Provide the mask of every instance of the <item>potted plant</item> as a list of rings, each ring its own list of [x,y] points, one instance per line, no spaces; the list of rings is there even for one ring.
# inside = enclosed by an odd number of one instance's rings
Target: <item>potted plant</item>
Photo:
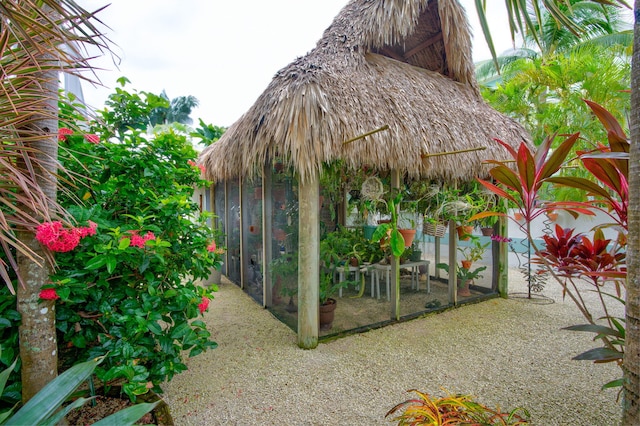
[[[325,260],[321,266],[319,289],[319,320],[320,330],[324,331],[331,330],[335,316],[335,310],[337,306],[337,301],[334,297],[339,290],[346,287],[351,284],[357,284],[356,282],[347,280],[335,282],[336,265],[327,264]]]
[[[414,241],[411,247],[411,255],[409,259],[411,261],[419,261],[421,260],[422,252],[419,245],[417,241]]]
[[[473,263],[478,261],[482,259],[484,253],[491,243],[490,241],[483,244],[481,238],[477,236],[470,236],[471,242],[468,246],[462,246],[458,247],[458,251],[462,254],[462,266],[468,269]]]
[[[293,301],[293,297],[297,294],[298,288],[297,278],[298,270],[298,254],[295,252],[285,254],[273,259],[270,264],[271,275],[274,283],[273,290],[273,303],[276,304],[280,303],[280,296],[289,298],[286,310],[293,313],[297,310]]]
[[[423,234],[428,235],[435,236],[440,238],[444,237],[447,228],[447,224],[441,214],[441,207],[446,199],[446,195],[441,185],[431,184],[428,188],[423,197],[419,201],[419,206],[423,212]]]
[[[482,278],[481,272],[486,270],[487,266],[482,266],[474,269],[468,268],[461,266],[456,265],[456,272],[458,287],[458,295],[464,297],[470,296],[471,294],[469,286],[475,278]],[[436,265],[439,268],[444,270],[449,274],[449,264],[445,263],[440,263]]]

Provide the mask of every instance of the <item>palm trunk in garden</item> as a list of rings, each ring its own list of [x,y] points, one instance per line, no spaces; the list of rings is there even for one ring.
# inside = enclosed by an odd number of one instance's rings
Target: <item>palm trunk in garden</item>
[[[628,269],[626,295],[626,331],[624,363],[624,374],[623,425],[640,425],[640,268],[640,131],[640,23],[637,18],[640,11],[640,0],[635,0],[634,11],[635,20],[634,25],[634,44],[632,65],[631,86],[632,91],[631,98],[630,127],[631,140],[629,170],[628,242],[627,249]]]
[[[17,309],[21,316],[21,323],[19,327],[19,335],[22,383],[22,401],[26,402],[50,381],[57,376],[57,347],[55,321],[55,300],[38,301],[41,287],[49,281],[50,268],[48,262],[36,263],[26,256],[18,254],[18,272],[24,285],[17,285]],[[57,123],[58,73],[54,71],[44,71],[34,76],[34,84],[39,85],[43,93],[37,109],[40,114],[26,129],[21,129],[21,134],[33,141],[28,144],[34,151],[32,165],[35,169],[38,184],[47,199],[55,201],[57,188],[56,171],[58,145],[57,140]],[[36,239],[33,231],[20,231],[18,235],[22,242],[37,254],[45,258],[44,249]]]

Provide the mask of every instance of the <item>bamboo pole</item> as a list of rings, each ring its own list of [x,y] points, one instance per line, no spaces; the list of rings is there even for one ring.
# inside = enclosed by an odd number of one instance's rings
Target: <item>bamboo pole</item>
[[[427,154],[422,154],[421,157],[423,159],[431,157],[435,157],[449,155],[464,153],[469,152],[479,151],[486,150],[486,147],[474,147],[476,148],[471,148],[459,150],[452,151],[442,152]]]
[[[388,130],[389,126],[388,125],[384,125],[384,126],[355,137],[344,142],[343,141],[343,145],[353,142],[360,139],[364,139],[366,137],[379,132],[381,131]]]
[[[318,346],[319,324],[319,198],[319,180],[317,175],[305,180],[299,180],[299,233],[298,272],[298,346],[304,349],[312,349]]]

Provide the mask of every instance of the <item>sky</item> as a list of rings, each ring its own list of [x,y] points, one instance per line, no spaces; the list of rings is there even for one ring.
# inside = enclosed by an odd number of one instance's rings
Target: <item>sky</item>
[[[314,48],[323,33],[348,0],[301,1],[297,0],[246,0],[240,1],[206,0],[112,0],[111,4],[96,16],[108,27],[103,29],[114,44],[111,48],[119,58],[104,56],[92,60],[102,87],[83,83],[84,100],[92,107],[103,108],[107,96],[114,91],[118,77],[126,76],[131,82],[127,89],[158,94],[164,89],[170,98],[192,95],[199,99],[200,105],[192,113],[195,124],[201,117],[205,123],[221,126],[230,126],[251,106],[265,89],[277,71]],[[490,11],[488,17],[498,53],[511,47],[503,2],[493,1],[489,2]],[[488,59],[490,55],[478,24],[473,0],[461,0],[467,11],[474,35],[473,44],[474,61]],[[91,11],[101,8],[107,2],[92,0],[79,0],[79,4]]]

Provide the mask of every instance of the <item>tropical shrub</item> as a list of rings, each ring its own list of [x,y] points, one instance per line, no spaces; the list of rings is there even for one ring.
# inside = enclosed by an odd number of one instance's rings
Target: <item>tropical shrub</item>
[[[39,240],[55,252],[58,267],[39,297],[43,299],[57,299],[56,316],[62,362],[68,364],[104,356],[104,362],[96,368],[96,377],[105,383],[124,378],[124,390],[131,398],[150,389],[160,392],[158,384],[185,370],[183,353],[193,356],[215,346],[203,321],[196,318],[207,309],[214,290],[197,285],[198,280],[207,278],[212,268],[220,266],[220,255],[216,253],[212,232],[206,225],[207,214],[200,214],[198,205],[191,199],[194,186],[207,185],[194,161],[196,153],[186,136],[169,129],[148,136],[138,127],[125,129],[120,117],[127,116],[127,122],[142,123],[151,109],[138,95],[119,89],[111,98],[111,110],[102,111],[102,123],[90,123],[90,132],[72,131],[70,127],[78,128],[77,121],[60,126],[60,160],[66,173],[59,199],[79,226],[65,229],[60,222],[43,224],[38,234]]]

